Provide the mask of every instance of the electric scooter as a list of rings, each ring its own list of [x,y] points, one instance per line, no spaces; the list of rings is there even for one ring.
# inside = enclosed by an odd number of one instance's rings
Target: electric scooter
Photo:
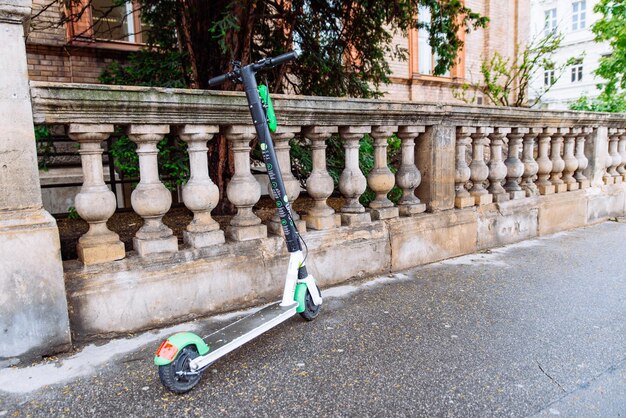
[[[267,86],[258,86],[255,77],[256,73],[276,66],[298,57],[298,52],[289,52],[273,58],[266,58],[243,67],[239,61],[234,61],[232,71],[209,80],[209,86],[216,86],[228,81],[238,84],[243,84],[249,108],[259,141],[281,223],[287,248],[290,254],[282,301],[268,306],[221,329],[203,338],[191,332],[178,333],[171,336],[161,344],[156,353],[154,362],[159,368],[159,376],[163,385],[172,392],[179,394],[186,393],[196,386],[205,370],[215,361],[258,336],[285,321],[298,313],[306,320],[311,321],[317,317],[321,309],[322,297],[314,279],[307,271],[300,241],[304,242],[296,228],[270,134],[276,130],[276,119]]]

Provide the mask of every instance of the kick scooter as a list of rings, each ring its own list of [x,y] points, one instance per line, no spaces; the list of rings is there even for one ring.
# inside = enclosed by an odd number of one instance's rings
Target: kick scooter
[[[249,108],[259,141],[281,223],[287,248],[290,255],[282,301],[268,306],[251,315],[247,316],[204,338],[190,332],[177,333],[171,336],[161,344],[156,353],[154,361],[159,368],[159,376],[163,385],[172,392],[180,394],[190,391],[199,381],[202,374],[213,362],[298,313],[306,320],[311,321],[317,317],[321,308],[322,297],[313,277],[306,271],[305,260],[300,243],[301,238],[293,221],[291,210],[273,145],[270,132],[276,130],[276,119],[266,86],[257,86],[255,74],[294,59],[299,55],[295,52],[289,52],[273,58],[266,58],[243,67],[239,61],[234,61],[232,71],[209,80],[209,86],[216,86],[228,81],[238,84],[243,84]]]

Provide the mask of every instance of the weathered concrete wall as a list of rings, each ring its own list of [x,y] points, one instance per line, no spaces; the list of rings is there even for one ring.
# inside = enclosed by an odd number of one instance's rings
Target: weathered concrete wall
[[[477,247],[480,250],[501,246],[536,237],[538,232],[538,212],[539,198],[530,198],[490,204],[478,208],[478,224]]]
[[[73,330],[79,339],[85,339],[147,329],[202,316],[272,301],[280,296],[289,255],[281,238],[272,237],[266,239],[222,245],[197,251],[185,250],[165,259],[142,260],[134,256],[104,265],[84,267],[76,262],[66,262],[66,275]],[[401,270],[546,234],[583,226],[626,214],[626,184],[493,204],[478,208],[457,209],[375,222],[358,228],[343,227],[332,230],[308,232],[304,237],[309,249],[308,266],[323,287],[354,278]],[[594,209],[594,215],[588,218],[588,207]]]
[[[25,0],[8,2],[0,0],[0,99],[0,189],[0,360],[18,356],[26,358],[55,353],[69,346],[70,337],[58,232],[54,219],[43,209],[38,177],[33,122],[27,73],[23,21],[30,13],[31,2]]]

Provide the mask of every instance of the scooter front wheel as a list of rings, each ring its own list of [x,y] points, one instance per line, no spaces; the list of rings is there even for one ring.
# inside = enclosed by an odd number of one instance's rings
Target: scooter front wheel
[[[166,365],[159,366],[159,376],[162,383],[169,391],[178,394],[182,394],[191,390],[200,380],[201,376],[201,372],[192,372],[190,368],[190,361],[199,356],[195,346],[190,345],[183,348],[173,362]]]
[[[318,316],[321,309],[321,305],[315,305],[312,297],[308,289],[307,289],[305,297],[305,310],[300,313],[301,317],[308,321],[312,321]],[[321,291],[318,290],[321,297]]]

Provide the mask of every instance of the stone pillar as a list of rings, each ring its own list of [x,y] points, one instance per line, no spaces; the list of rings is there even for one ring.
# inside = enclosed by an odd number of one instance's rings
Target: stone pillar
[[[551,194],[555,193],[555,187],[549,180],[552,169],[552,162],[548,156],[550,148],[551,137],[557,130],[553,128],[544,128],[540,134],[539,132],[538,147],[538,159],[537,157],[538,170],[537,174],[538,178],[536,185],[541,195]]]
[[[567,186],[561,178],[565,165],[565,163],[561,155],[562,146],[564,139],[564,135],[569,132],[569,128],[557,128],[555,132],[552,136],[551,144],[550,159],[552,163],[552,167],[550,181],[555,187],[555,192],[559,193],[567,191]]]
[[[326,203],[327,199],[332,193],[334,189],[334,183],[326,168],[326,141],[329,137],[338,132],[338,127],[313,126],[303,130],[304,136],[311,140],[313,167],[312,171],[307,181],[307,191],[310,197],[314,199],[314,206],[310,208],[305,219],[307,228],[318,230],[332,229],[341,225],[341,217]]]
[[[293,220],[300,234],[306,233],[306,223],[300,219],[299,215],[295,211],[294,204],[300,193],[301,186],[299,180],[295,178],[291,170],[290,146],[289,142],[301,130],[300,126],[289,126],[279,125],[276,132],[271,135],[274,142],[274,147],[288,198],[291,205]],[[268,224],[269,231],[276,235],[283,236],[284,234],[277,209]],[[271,187],[271,183],[268,183],[268,193],[274,200],[274,195]]]
[[[609,158],[608,151],[608,128],[604,126],[597,126],[587,140],[585,146],[585,153],[590,164],[584,172],[585,176],[589,179],[592,187],[598,187],[603,185],[606,174],[606,165]]]
[[[177,252],[178,248],[177,238],[173,235],[172,230],[165,225],[162,221],[163,216],[167,213],[171,206],[172,200],[171,193],[163,184],[159,178],[157,157],[158,153],[157,144],[169,131],[169,125],[129,125],[126,131],[130,139],[137,144],[137,153],[139,158],[140,174],[140,182],[130,196],[133,210],[143,218],[144,223],[133,239],[133,247],[140,257],[145,257],[153,254]]]
[[[219,225],[211,216],[211,211],[216,207],[219,200],[219,190],[209,177],[207,152],[208,152],[207,142],[219,131],[219,127],[215,125],[188,125],[180,126],[177,133],[182,141],[187,142],[190,165],[190,177],[187,183],[183,186],[182,193],[183,201],[188,209],[192,211],[194,215],[193,219],[183,232],[184,243],[191,248],[200,248],[223,243],[225,242],[224,232],[219,229]]]
[[[368,186],[375,192],[376,196],[374,200],[369,204],[372,219],[377,220],[391,219],[399,216],[399,209],[388,199],[387,194],[393,189],[395,182],[395,177],[388,167],[387,160],[387,155],[388,139],[393,133],[397,131],[397,126],[377,126],[373,127],[371,135],[374,140],[374,167],[370,172],[367,178]]]
[[[522,184],[522,188],[525,192],[527,197],[535,196],[539,194],[539,191],[534,182],[534,178],[538,171],[538,164],[534,158],[534,149],[535,139],[537,138],[538,134],[542,132],[542,128],[530,128],[528,132],[524,135],[523,146],[523,154],[522,161],[524,165],[524,170]]]
[[[488,164],[489,170],[489,177],[490,184],[488,190],[493,196],[493,200],[497,202],[509,201],[509,196],[505,189],[503,188],[501,183],[505,179],[507,172],[507,168],[502,159],[502,149],[503,139],[506,134],[510,132],[510,129],[506,128],[495,128],[493,133],[489,134],[490,142],[490,151],[491,157]]]
[[[106,222],[114,213],[117,207],[115,195],[104,182],[102,159],[103,150],[101,145],[114,131],[114,126],[110,124],[87,125],[83,124],[70,124],[68,131],[69,137],[80,144],[79,152],[81,159],[83,175],[83,184],[75,199],[75,206],[78,213],[89,225],[89,231],[79,238],[77,248],[78,258],[86,265],[108,262],[125,258],[125,248],[118,235],[108,229]]]
[[[484,148],[488,143],[487,136],[493,132],[493,128],[485,127],[479,127],[471,136],[473,140],[472,151],[472,161],[470,165],[471,173],[470,179],[471,179],[473,185],[469,193],[474,197],[476,205],[483,205],[493,203],[493,198],[484,187],[483,182],[489,177],[489,168],[484,160]]]
[[[626,130],[622,130],[620,134],[620,138],[618,146],[618,151],[621,157],[621,163],[617,169],[618,173],[622,175],[623,181],[626,181]]]
[[[425,132],[425,126],[401,126],[398,132],[398,136],[402,142],[402,162],[400,167],[396,174],[396,184],[402,189],[403,194],[398,203],[398,207],[400,215],[405,216],[410,216],[424,212],[426,207],[415,194],[415,190],[419,185],[421,181],[421,174],[415,163],[415,140],[421,133]]]
[[[475,205],[474,204],[474,197],[472,197],[466,187],[466,184],[470,181],[471,171],[466,159],[466,153],[467,147],[471,145],[471,134],[477,130],[471,127],[458,127],[456,131],[456,144],[455,197],[455,208],[463,208]]]
[[[578,161],[578,167],[574,176],[579,185],[579,189],[584,189],[588,188],[590,184],[588,180],[583,173],[588,166],[589,162],[585,154],[585,142],[593,128],[583,127],[579,133],[576,139],[575,155]]]
[[[252,208],[259,201],[261,194],[261,187],[252,174],[250,168],[250,142],[256,135],[255,127],[246,125],[232,125],[225,128],[225,137],[232,142],[232,146],[234,157],[235,173],[228,183],[226,192],[229,200],[237,208],[237,213],[231,220],[226,232],[227,236],[234,241],[243,241],[263,238],[267,237],[267,227],[261,223],[261,219],[257,217]]]
[[[435,212],[454,208],[455,204],[455,154],[456,138],[455,127],[444,123],[437,123],[426,128],[415,148],[415,161],[420,170],[422,180],[416,191],[417,197],[425,203],[429,212]]]
[[[522,189],[520,185],[520,181],[524,172],[525,167],[519,157],[520,151],[520,147],[523,136],[529,132],[529,128],[514,128],[508,135],[508,156],[504,163],[507,168],[507,181],[504,187],[509,195],[510,199],[518,199],[523,198],[527,195]]]
[[[618,144],[620,137],[624,131],[623,129],[615,129],[613,128],[609,130],[610,135],[609,138],[609,156],[607,164],[607,171],[610,176],[612,176],[611,182],[606,184],[621,184],[622,180],[622,175],[617,171],[617,167],[620,166],[622,161],[621,156],[618,151]]]
[[[614,183],[614,174],[618,174],[615,170],[613,165],[614,157],[613,145],[619,137],[618,130],[615,128],[609,128],[608,131],[607,155],[605,159],[605,172],[603,178],[605,184],[609,185]]]
[[[348,126],[339,128],[339,132],[344,141],[345,157],[345,167],[339,179],[339,188],[346,201],[344,205],[341,209],[341,220],[344,225],[350,226],[366,224],[371,222],[371,216],[359,201],[360,197],[366,189],[367,185],[367,181],[360,168],[359,163],[359,157],[360,141],[363,136],[371,132],[371,126]]]
[[[15,0],[10,2],[0,2],[0,71],[0,137],[0,333],[0,363],[7,364],[3,360],[20,357],[26,360],[43,355],[51,355],[70,347],[69,323],[58,229],[54,219],[42,206],[28,77],[23,23],[31,16],[31,0]],[[16,363],[18,359],[12,359],[7,363]]]
[[[562,180],[566,185],[568,191],[579,190],[579,184],[573,176],[578,167],[578,158],[574,156],[576,137],[580,135],[581,129],[579,128],[571,128],[568,133],[565,134],[565,138],[563,154],[564,163],[565,163]]]

